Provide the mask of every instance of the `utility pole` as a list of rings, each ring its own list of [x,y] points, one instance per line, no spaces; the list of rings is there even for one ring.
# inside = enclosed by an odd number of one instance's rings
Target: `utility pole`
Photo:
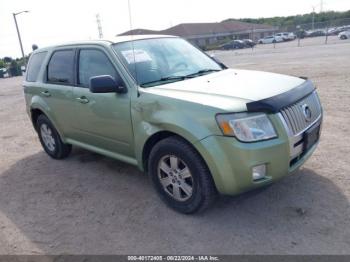
[[[312,6],[313,11],[312,14],[312,30],[314,30],[314,26],[315,14],[315,8],[316,7]]]
[[[22,57],[23,59],[24,64],[25,62],[25,58],[22,42],[19,30],[17,21],[16,16],[22,13],[27,13],[30,11],[20,11],[22,12],[14,13],[13,12],[13,16],[17,32],[18,37],[21,50]]]
[[[99,14],[96,14],[96,21],[98,28],[99,37],[100,39],[103,38],[102,27],[101,23],[100,16]]]

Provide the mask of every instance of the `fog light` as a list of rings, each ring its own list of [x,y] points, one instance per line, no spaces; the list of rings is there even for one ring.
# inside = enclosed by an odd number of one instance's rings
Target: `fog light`
[[[252,175],[253,181],[255,181],[265,178],[266,174],[266,166],[264,163],[263,165],[259,165],[252,168]]]

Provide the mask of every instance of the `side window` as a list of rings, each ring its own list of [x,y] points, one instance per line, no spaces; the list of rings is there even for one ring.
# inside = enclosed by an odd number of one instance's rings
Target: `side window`
[[[75,51],[73,50],[63,50],[59,51],[56,51],[52,56],[48,65],[47,78],[48,82],[55,83],[61,83],[74,84],[74,59]]]
[[[85,87],[89,87],[89,81],[91,77],[102,75],[109,75],[116,79],[117,74],[115,69],[108,58],[103,52],[99,50],[89,49],[84,49],[80,51],[79,58],[79,77],[78,82],[81,86]]]
[[[38,53],[32,54],[30,59],[27,71],[26,77],[26,81],[31,82],[36,82],[38,77],[39,72],[42,64],[47,54],[47,52],[42,52]]]

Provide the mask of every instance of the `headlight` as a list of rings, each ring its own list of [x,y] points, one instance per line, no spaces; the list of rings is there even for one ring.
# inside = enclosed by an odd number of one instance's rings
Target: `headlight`
[[[235,136],[239,140],[243,142],[252,142],[270,139],[278,136],[277,135],[272,124],[266,114],[257,113],[259,114],[247,113],[238,113],[236,114],[218,114],[216,117],[218,124],[222,131],[224,135],[229,136]]]

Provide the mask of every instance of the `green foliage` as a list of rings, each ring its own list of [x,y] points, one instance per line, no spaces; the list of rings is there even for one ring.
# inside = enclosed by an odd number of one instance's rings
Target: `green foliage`
[[[294,27],[298,25],[312,23],[313,13],[298,15],[293,16],[281,17],[258,18],[228,19],[224,21],[237,20],[239,21],[259,24],[266,24],[274,26],[284,27],[286,28],[290,27]],[[339,19],[346,19],[346,18],[350,20],[350,10],[344,12],[326,11],[328,12],[315,13],[314,22],[316,23]]]
[[[10,67],[17,67],[18,65],[17,61],[16,60],[12,60],[10,64]]]
[[[10,63],[12,60],[12,58],[10,57],[4,57],[3,60],[5,63]]]
[[[13,76],[18,76],[22,75],[21,71],[21,67],[20,66],[16,60],[12,60],[9,67],[9,71],[12,77]]]
[[[1,58],[0,60],[0,68],[4,68],[5,67],[5,63]]]

